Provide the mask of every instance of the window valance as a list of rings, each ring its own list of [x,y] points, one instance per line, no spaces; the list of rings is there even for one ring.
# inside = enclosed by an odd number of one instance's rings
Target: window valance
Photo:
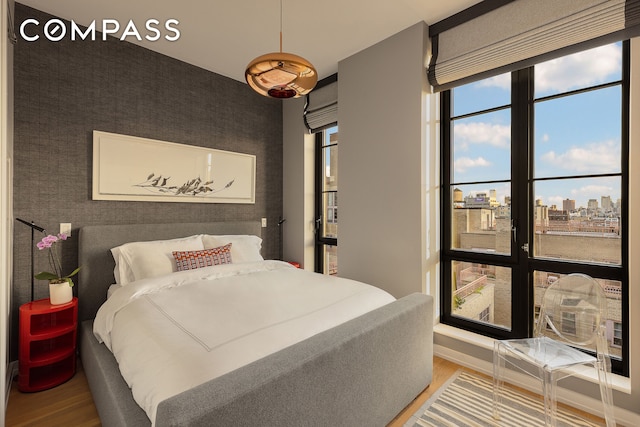
[[[333,82],[315,89],[307,95],[307,104],[305,105],[304,116],[305,123],[310,132],[314,133],[332,126],[336,126],[338,119],[338,83],[334,80]]]
[[[437,30],[443,26],[434,25],[435,31],[431,33],[432,55],[428,70],[429,81],[436,90],[443,90],[465,83],[522,68],[563,55],[640,35],[640,0],[515,0],[454,26]]]

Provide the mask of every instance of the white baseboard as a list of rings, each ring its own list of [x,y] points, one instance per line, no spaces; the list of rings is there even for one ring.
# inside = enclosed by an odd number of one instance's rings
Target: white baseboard
[[[490,376],[493,374],[493,364],[485,360],[479,359],[468,354],[462,353],[440,345],[434,345],[434,355]],[[558,401],[585,412],[593,414],[600,417],[603,417],[601,401],[564,388],[558,387],[557,396]],[[509,370],[505,377],[506,381],[510,383],[540,395],[541,391],[541,387],[540,383],[530,376],[525,374]],[[614,412],[617,423],[630,426],[640,426],[640,414],[635,413],[623,408],[615,407]]]

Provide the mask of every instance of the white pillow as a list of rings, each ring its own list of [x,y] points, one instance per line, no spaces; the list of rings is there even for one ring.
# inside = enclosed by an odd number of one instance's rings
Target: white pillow
[[[249,262],[263,261],[264,259],[260,253],[262,241],[260,237],[253,235],[202,235],[202,239],[205,249],[211,249],[232,243],[231,250],[231,257],[234,264],[238,263]]]
[[[116,262],[116,267],[114,270],[114,276],[117,284],[124,285],[136,280],[164,275],[177,271],[174,259],[172,255],[172,251],[180,251],[203,250],[204,246],[200,235],[189,236],[191,237],[167,240],[162,240],[143,242],[132,242],[110,249]]]
[[[120,247],[116,247],[111,249],[111,253],[115,261],[115,265],[114,272],[115,283],[122,285],[131,282],[135,281],[134,275],[126,260],[123,260],[120,251]]]

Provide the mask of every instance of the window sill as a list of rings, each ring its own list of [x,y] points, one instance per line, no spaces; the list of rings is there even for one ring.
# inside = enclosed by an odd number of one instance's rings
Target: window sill
[[[438,334],[479,348],[493,351],[493,347],[494,339],[478,334],[439,323],[434,326],[434,334]],[[627,394],[631,394],[631,382],[629,378],[615,374],[611,374],[612,389]],[[593,375],[581,373],[577,373],[576,376],[587,381],[597,384],[598,380],[594,371]],[[478,361],[477,366],[484,366],[485,369],[478,369],[481,371],[487,371],[487,366],[488,362],[492,366],[492,361],[481,360],[469,355],[464,359],[472,358]],[[469,366],[470,368],[477,369],[474,366]],[[446,353],[442,357],[447,358]],[[489,367],[489,372],[484,372],[491,374]]]

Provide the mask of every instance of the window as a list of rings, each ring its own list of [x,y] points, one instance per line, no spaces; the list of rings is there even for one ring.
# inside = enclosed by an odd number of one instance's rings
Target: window
[[[316,133],[316,225],[315,229],[316,243],[316,257],[315,270],[324,274],[335,275],[338,269],[337,248],[338,226],[338,127],[334,126]]]
[[[562,311],[561,329],[561,333],[571,335],[576,335],[576,318],[575,313],[571,312],[566,312]]]
[[[622,345],[622,324],[619,322],[614,322],[613,329],[613,337],[610,343],[613,346],[617,347],[621,347]]]
[[[486,307],[480,314],[479,317],[479,321],[484,322],[489,322],[490,320],[490,307]]]
[[[326,222],[329,224],[337,224],[338,217],[337,195],[337,191],[333,192],[333,191],[327,194],[326,213]],[[336,230],[337,232],[337,225]]]
[[[582,272],[596,278],[609,299],[607,337],[618,345],[612,352],[614,371],[628,375],[628,313],[626,308],[628,280],[628,238],[626,234],[628,179],[628,74],[629,42],[620,42],[541,63],[529,68],[464,85],[442,93],[443,246],[442,322],[497,338],[531,337],[544,290],[561,277],[572,272]],[[562,318],[562,329],[569,333],[576,328],[568,311]]]

